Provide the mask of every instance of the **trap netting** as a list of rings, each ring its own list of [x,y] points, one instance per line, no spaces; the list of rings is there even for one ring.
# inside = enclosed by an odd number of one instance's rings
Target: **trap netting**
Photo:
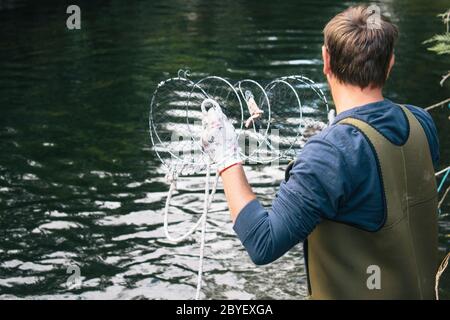
[[[279,78],[269,82],[263,87],[260,83],[249,79],[239,81],[233,85],[224,78],[210,76],[195,82],[189,79],[186,72],[179,72],[177,77],[168,79],[159,84],[152,97],[149,120],[151,140],[157,155],[168,172],[174,172],[178,175],[187,175],[204,171],[207,165],[208,160],[201,148],[200,139],[202,132],[202,102],[207,109],[210,104],[203,103],[208,99],[215,101],[235,127],[240,143],[242,159],[257,163],[265,163],[280,159],[292,159],[309,137],[326,127],[333,116],[333,110],[330,111],[326,97],[319,86],[306,77],[297,75]]]
[[[319,85],[304,76],[296,75],[278,78],[263,84],[251,79],[241,80],[233,84],[228,80],[215,76],[209,76],[196,81],[191,80],[187,71],[180,70],[177,76],[159,83],[151,99],[149,118],[150,135],[154,150],[165,169],[170,186],[164,212],[164,228],[166,237],[173,242],[183,241],[192,234],[201,226],[201,237],[196,300],[200,296],[206,226],[206,219],[218,182],[217,173],[211,187],[211,172],[216,172],[215,164],[202,149],[201,140],[203,129],[202,121],[209,108],[220,108],[233,125],[238,136],[242,159],[247,162],[256,163],[267,163],[275,161],[293,159],[309,137],[324,129],[334,119],[334,110],[330,110],[326,98]],[[205,174],[205,186],[203,212],[199,219],[188,228],[186,232],[173,236],[169,231],[169,211],[171,198],[176,188],[176,181],[180,176]]]

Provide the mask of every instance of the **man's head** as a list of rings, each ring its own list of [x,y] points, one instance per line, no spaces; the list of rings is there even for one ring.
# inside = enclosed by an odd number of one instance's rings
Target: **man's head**
[[[393,54],[394,46],[398,36],[398,28],[387,18],[380,15],[380,20],[372,25],[372,19],[376,18],[370,7],[364,6],[351,7],[335,16],[324,28],[324,46],[322,50],[324,62],[324,71],[331,85],[335,83],[354,86],[361,88],[382,88],[394,63],[394,56]]]

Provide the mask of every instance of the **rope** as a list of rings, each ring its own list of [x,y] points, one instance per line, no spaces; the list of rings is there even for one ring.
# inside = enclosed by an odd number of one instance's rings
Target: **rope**
[[[435,283],[435,288],[436,300],[439,300],[439,281],[441,276],[445,270],[447,268],[450,257],[450,251],[443,260],[440,265],[438,270],[436,274]]]
[[[437,189],[437,192],[440,193],[448,176],[449,176],[450,170],[450,166],[440,171],[435,174],[436,177],[440,175],[445,172],[445,173]],[[438,211],[440,217],[441,215],[441,206],[445,199],[448,193],[450,188],[447,188],[447,189],[438,204]]]
[[[250,90],[246,90],[245,93],[245,98],[246,102],[250,115],[250,117],[246,120],[245,125],[247,129],[251,124],[255,124],[255,120],[257,120],[264,112],[264,111],[260,109],[254,99],[254,97]]]
[[[196,294],[194,299],[198,300],[200,297],[202,282],[203,266],[205,242],[206,233],[207,217],[208,212],[217,188],[219,175],[216,172],[215,179],[210,195],[209,189],[211,168],[210,163],[208,163],[206,171],[205,183],[204,200],[203,212],[201,217],[197,221],[187,232],[178,237],[174,237],[170,234],[168,220],[170,203],[174,192],[176,189],[176,182],[177,176],[172,176],[170,179],[172,180],[170,186],[167,197],[164,212],[164,231],[167,239],[173,242],[178,243],[184,240],[194,233],[199,227],[201,225],[200,251],[199,255],[199,259]]]
[[[168,181],[170,182],[170,186],[167,197],[164,212],[164,230],[166,238],[173,242],[177,243],[183,241],[191,235],[201,226],[200,250],[199,255],[199,259],[196,291],[195,300],[199,300],[200,298],[202,283],[203,267],[205,244],[207,220],[207,215],[218,185],[219,175],[216,173],[214,182],[212,187],[211,194],[210,193],[211,161],[208,161],[206,169],[204,199],[203,211],[201,216],[193,226],[185,233],[178,237],[172,236],[169,231],[169,225],[168,220],[170,203],[174,192],[176,189],[176,182],[178,175],[174,172],[170,172],[167,177]],[[202,116],[207,117],[206,105],[209,104],[216,108],[221,108],[216,101],[212,99],[206,99],[201,103]]]
[[[444,169],[436,173],[435,174],[436,177],[440,175],[446,171],[450,169],[450,166],[449,166]]]
[[[435,281],[435,290],[436,300],[439,300],[439,283],[441,275],[443,274],[446,269],[447,268],[450,257],[450,251],[445,257],[441,263],[436,274]],[[449,175],[450,171],[450,166],[436,173],[436,177],[444,173],[445,171],[445,173],[437,189],[438,194],[442,189],[446,180]],[[439,214],[440,212],[440,208],[450,189],[450,186],[445,192],[441,200],[439,201],[438,206]]]
[[[437,189],[438,194],[441,190],[450,172],[450,167],[447,168],[443,170],[445,171],[446,169],[446,172],[439,185]],[[439,173],[435,175],[441,174]]]
[[[209,190],[210,168],[209,162],[208,164],[205,181],[205,196],[202,222],[201,233],[200,251],[199,258],[198,272],[197,281],[197,287],[196,291],[195,300],[199,300],[200,296],[202,281],[203,266],[204,254],[205,241],[206,229],[207,216],[209,205]]]
[[[438,208],[440,211],[440,208],[442,205],[444,201],[450,190],[450,186],[449,188],[447,188],[443,196],[439,202],[438,204]]]

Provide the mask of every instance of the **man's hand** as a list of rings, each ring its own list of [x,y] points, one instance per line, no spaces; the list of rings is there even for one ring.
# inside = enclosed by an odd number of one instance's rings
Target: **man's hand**
[[[223,113],[217,102],[211,99],[206,99],[202,104],[202,111],[204,115],[203,124],[203,133],[201,139],[203,149],[218,166],[218,171],[222,178],[226,197],[230,209],[231,217],[234,222],[242,208],[252,200],[256,198],[248,183],[243,169],[241,164],[242,160],[239,153],[238,137],[232,124]],[[205,110],[208,105],[210,107],[208,111]]]
[[[218,103],[211,99],[206,99],[202,104],[202,110],[204,115],[203,124],[203,133],[200,141],[205,152],[217,166],[219,174],[228,168],[234,165],[242,162],[242,161],[239,151],[238,138],[233,126],[221,109]],[[207,112],[206,110],[206,106],[211,106]]]

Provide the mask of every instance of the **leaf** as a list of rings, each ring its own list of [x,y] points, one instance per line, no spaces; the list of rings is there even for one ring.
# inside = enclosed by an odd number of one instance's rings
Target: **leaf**
[[[438,55],[449,54],[450,54],[450,44],[446,44],[440,43],[428,48],[429,52],[430,51],[436,52]]]
[[[435,52],[440,55],[445,54],[450,54],[450,33],[444,33],[446,34],[442,34],[436,35],[429,39],[423,42],[423,44],[427,44],[434,43],[434,46],[428,48],[428,50]]]

